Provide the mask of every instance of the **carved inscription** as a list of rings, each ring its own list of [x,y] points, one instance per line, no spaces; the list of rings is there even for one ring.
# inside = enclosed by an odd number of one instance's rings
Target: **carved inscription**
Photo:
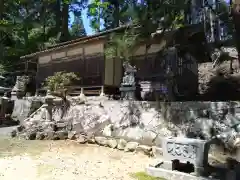
[[[177,143],[171,142],[167,142],[167,153],[171,154],[172,156],[185,158],[189,158],[193,160],[196,159],[198,147],[194,145],[188,144]]]

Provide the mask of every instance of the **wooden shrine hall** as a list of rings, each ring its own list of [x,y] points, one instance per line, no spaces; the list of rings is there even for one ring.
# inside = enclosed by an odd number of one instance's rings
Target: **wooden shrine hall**
[[[126,28],[125,26],[102,32],[97,34],[58,44],[46,50],[27,55],[20,57],[27,63],[35,62],[37,65],[36,75],[35,79],[36,79],[37,88],[40,89],[42,84],[47,77],[52,75],[56,72],[63,71],[76,73],[81,80],[75,82],[70,88],[70,94],[74,95],[78,95],[83,88],[84,90],[84,94],[89,95],[95,95],[100,94],[104,89],[104,93],[109,94],[117,93],[122,80],[123,73],[122,62],[118,59],[109,59],[105,58],[104,50],[110,34],[114,32],[123,32]],[[160,36],[162,37],[154,39],[151,46],[147,51],[147,56],[146,53],[146,44],[142,42],[137,46],[132,59],[132,64],[137,67],[137,78],[142,82],[149,81],[149,77],[152,77],[153,75],[162,71],[162,59],[157,57],[159,51],[164,48],[169,37],[165,36]],[[193,77],[192,81],[196,82],[196,67],[195,70],[195,76],[186,75],[189,77]],[[198,85],[194,85],[192,91],[196,91]],[[175,62],[176,66],[177,62]]]

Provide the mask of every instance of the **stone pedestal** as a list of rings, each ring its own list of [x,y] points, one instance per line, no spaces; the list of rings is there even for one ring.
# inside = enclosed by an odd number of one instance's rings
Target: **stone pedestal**
[[[236,160],[240,162],[240,148],[238,148],[236,154]]]
[[[45,98],[45,102],[43,107],[45,108],[46,116],[46,121],[52,121],[53,119],[52,120],[53,116],[52,118],[53,112],[52,113],[53,105],[53,104],[55,97],[50,94],[50,91],[48,91],[46,96]]]
[[[80,99],[85,99],[84,90],[82,87],[81,89],[80,96],[79,94]]]
[[[52,111],[52,107],[47,104],[44,104],[43,107],[45,110],[46,115],[45,113],[46,122],[51,122],[53,120],[52,117],[52,113],[53,115]]]
[[[5,121],[5,117],[9,103],[9,100],[11,99],[8,98],[6,92],[3,97],[1,99],[1,108],[0,112],[1,124],[4,119]]]
[[[124,86],[120,87],[121,94],[121,98],[125,100],[136,100],[135,91],[136,91],[136,87],[128,86]]]
[[[197,139],[181,138],[163,138],[162,140],[163,156],[165,161],[166,159],[166,162],[172,162],[175,160],[177,160],[182,163],[186,163],[188,162],[194,165],[195,174],[198,175],[202,175],[203,173],[204,166],[207,166],[208,147],[206,146],[207,142],[202,140]]]
[[[101,90],[100,96],[105,96],[104,89],[104,85],[103,87],[102,85]]]
[[[13,89],[11,93],[11,100],[21,99],[24,95],[24,92],[20,90],[16,89]]]

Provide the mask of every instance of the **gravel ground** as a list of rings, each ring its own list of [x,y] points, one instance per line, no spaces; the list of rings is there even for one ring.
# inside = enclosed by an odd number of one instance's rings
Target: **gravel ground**
[[[103,180],[129,180],[133,179],[129,174],[144,171],[145,166],[152,160],[146,156],[141,154],[127,153],[118,150],[105,147],[100,147],[96,145],[81,145],[68,141],[34,141],[12,140],[0,138],[0,180],[61,180]]]

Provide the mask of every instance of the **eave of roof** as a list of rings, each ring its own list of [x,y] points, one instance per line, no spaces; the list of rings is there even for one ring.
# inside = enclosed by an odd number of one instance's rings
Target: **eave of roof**
[[[54,51],[55,50],[56,50],[79,44],[89,42],[87,41],[92,40],[102,38],[106,36],[106,35],[115,31],[123,30],[124,29],[130,26],[128,25],[124,26],[123,26],[112,29],[105,31],[92,35],[84,37],[69,41],[57,44],[57,45],[51,47],[51,48],[41,51],[40,51],[30,54],[23,56],[19,57],[21,58],[19,59],[32,58],[40,54]]]

